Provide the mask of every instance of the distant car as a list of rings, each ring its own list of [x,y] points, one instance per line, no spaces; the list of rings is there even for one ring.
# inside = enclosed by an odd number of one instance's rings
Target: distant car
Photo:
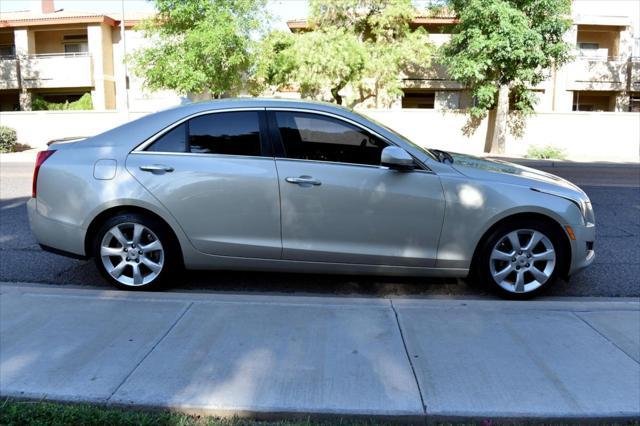
[[[462,277],[470,275],[509,297],[528,297],[592,263],[594,259],[595,220],[590,201],[582,190],[560,177],[512,164],[422,148],[384,126],[346,109],[327,104],[285,100],[239,99],[190,104],[152,114],[88,139],[55,142],[38,154],[33,183],[33,196],[28,203],[30,225],[39,244],[46,250],[78,257],[94,257],[99,270],[112,284],[124,289],[157,289],[179,268]]]

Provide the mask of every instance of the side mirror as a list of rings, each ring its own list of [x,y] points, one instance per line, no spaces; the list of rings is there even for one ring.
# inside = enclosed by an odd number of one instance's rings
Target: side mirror
[[[415,167],[415,163],[413,158],[403,149],[399,147],[395,146],[388,146],[382,150],[381,157],[381,165],[388,167],[395,170],[405,170],[403,171],[413,170]]]

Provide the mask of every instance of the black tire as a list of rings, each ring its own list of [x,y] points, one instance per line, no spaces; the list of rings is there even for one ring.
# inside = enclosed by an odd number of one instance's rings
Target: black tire
[[[125,290],[158,290],[163,288],[171,276],[182,267],[181,254],[175,237],[165,223],[152,216],[138,213],[122,213],[107,219],[98,229],[93,239],[92,252],[96,266],[105,279],[117,288]],[[147,256],[156,256],[151,260],[163,265],[153,278],[154,271],[145,265],[142,255],[136,254],[137,258],[125,261],[131,266],[125,266],[123,276],[129,271],[133,274],[134,262],[138,263],[138,269],[143,275],[146,270],[148,275],[144,279],[148,278],[149,282],[134,285],[122,283],[112,276],[106,268],[101,251],[102,244],[106,234],[114,227],[121,226],[124,234],[136,224],[141,225],[151,232],[142,232],[141,239],[148,238],[148,242],[159,240],[162,247],[162,254],[158,251],[143,254]],[[114,265],[125,259],[118,259],[117,255],[106,260]],[[118,247],[115,237],[110,237],[113,245]],[[133,250],[129,247],[130,253],[126,256],[133,256],[137,250]],[[162,256],[162,262],[159,262],[160,256]]]
[[[563,241],[563,237],[559,232],[558,227],[545,221],[526,219],[517,219],[500,224],[491,231],[481,243],[474,260],[471,278],[480,282],[487,289],[505,299],[518,300],[525,300],[544,294],[549,288],[553,286],[561,272],[565,267],[568,254]],[[494,248],[500,242],[509,234],[519,230],[529,230],[536,231],[544,235],[552,245],[555,252],[555,265],[547,280],[538,287],[530,291],[514,292],[505,289],[495,280],[491,270],[491,254]],[[508,266],[510,261],[504,261],[504,267]],[[522,234],[522,239],[527,237],[526,231]],[[519,268],[518,260],[512,264]],[[539,245],[537,249],[544,248],[544,245]],[[534,280],[533,275],[525,275]],[[511,275],[512,279],[515,280],[515,275]],[[500,263],[495,261],[494,266]],[[531,274],[526,271],[522,274]],[[535,263],[532,261],[527,265]],[[519,272],[514,270],[513,274]],[[546,266],[546,262],[541,264]]]

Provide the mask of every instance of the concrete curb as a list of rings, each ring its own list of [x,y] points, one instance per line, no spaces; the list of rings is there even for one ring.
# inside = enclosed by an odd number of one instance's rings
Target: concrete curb
[[[573,167],[577,168],[584,167],[614,168],[625,167],[640,167],[640,161],[633,162],[633,161],[624,162],[588,161],[556,160],[543,160],[503,156],[489,155],[485,158],[510,162],[534,168],[539,167],[548,168]]]

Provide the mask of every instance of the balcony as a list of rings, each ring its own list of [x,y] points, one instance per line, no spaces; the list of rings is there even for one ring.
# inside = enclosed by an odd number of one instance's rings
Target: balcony
[[[85,53],[77,53],[75,54],[44,54],[32,55],[25,61],[21,62],[21,72],[25,88],[70,88],[89,87],[93,86],[91,57]]]
[[[630,89],[632,91],[636,91],[636,92],[640,91],[640,57],[633,57],[630,64],[631,69],[630,76],[631,74]]]
[[[0,58],[0,90],[17,89],[19,88],[18,74],[17,69],[18,61],[15,56],[4,56]]]
[[[591,58],[579,57],[567,66],[567,89],[574,91],[581,90],[604,91],[620,91],[626,89],[627,81],[627,77],[628,61],[617,58],[601,58],[595,57]]]

